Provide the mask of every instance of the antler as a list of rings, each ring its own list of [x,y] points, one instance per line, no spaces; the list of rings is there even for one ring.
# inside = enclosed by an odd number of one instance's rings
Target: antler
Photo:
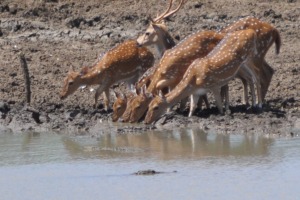
[[[150,21],[155,22],[156,22],[156,23],[172,15],[178,11],[183,5],[184,4],[188,1],[186,0],[181,0],[177,8],[170,12],[169,12],[172,6],[173,2],[173,0],[170,0],[170,3],[168,8],[164,13],[157,17],[153,20]]]
[[[173,0],[170,0],[169,6],[165,12],[159,16],[152,20],[150,21],[155,22],[157,22],[161,20],[164,16],[165,15],[169,12],[172,6],[173,2]]]

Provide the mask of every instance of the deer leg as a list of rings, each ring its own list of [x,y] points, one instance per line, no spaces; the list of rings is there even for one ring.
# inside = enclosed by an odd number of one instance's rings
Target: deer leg
[[[96,89],[95,97],[94,101],[95,100],[94,104],[94,108],[97,108],[97,101],[100,95],[103,91],[103,88],[100,86]]]
[[[216,102],[217,107],[220,113],[220,114],[224,114],[223,107],[222,99],[221,94],[221,88],[215,88],[211,89],[211,90],[214,95]]]
[[[104,95],[104,108],[107,112],[110,108],[110,100],[109,96],[110,98],[109,94],[110,96],[109,89],[108,87],[107,89],[105,89],[103,93]]]
[[[201,97],[200,95],[197,105],[197,107],[202,110],[202,106],[204,99],[206,96],[207,95],[202,95]],[[207,99],[206,98],[206,100],[207,100]]]
[[[247,63],[247,68],[246,66],[247,71],[250,75],[251,76],[250,83],[251,83],[250,87],[252,95],[253,101],[253,105],[256,106],[256,97],[255,93],[254,84],[255,84],[257,89],[258,105],[259,109],[263,108],[262,107],[262,100],[261,83],[260,79],[261,77],[256,73],[255,69],[257,69],[259,74],[261,74],[260,71],[260,70],[257,65],[260,63],[256,63],[256,65],[251,61]]]
[[[222,88],[221,86],[221,94],[222,102],[224,99],[225,109],[227,111],[229,111],[229,87],[227,83],[226,86],[225,84]]]
[[[259,68],[262,68],[262,71],[260,75],[261,85],[261,98],[263,102],[264,100],[266,95],[270,84],[271,82],[272,77],[274,73],[274,69],[270,66],[269,65],[263,58],[261,63],[260,61],[258,64],[261,64],[262,62],[262,67]]]
[[[188,97],[185,98],[180,101],[180,112],[183,112],[188,101]]]
[[[262,109],[262,97],[261,84],[259,80],[258,83],[256,85],[257,92],[258,108],[261,109]]]
[[[260,84],[256,83],[258,82],[252,79],[251,79],[247,82],[251,83],[249,85],[251,93],[252,103],[252,107],[256,107],[256,103],[257,97],[256,98],[255,84],[257,88],[257,95],[260,103],[261,101],[261,95],[258,94],[261,93],[260,86]]]
[[[203,100],[207,109],[210,109],[210,107],[208,99],[206,93],[205,95],[201,95],[199,98],[198,103],[198,108],[201,109],[202,109],[202,108]]]
[[[207,109],[210,109],[210,105],[206,94],[202,96],[203,99]]]
[[[246,79],[242,77],[240,77],[241,82],[242,80],[244,94],[243,97],[243,104],[248,106],[249,104],[248,89],[248,83]],[[250,83],[250,89],[252,94],[252,92],[251,85]]]
[[[95,95],[95,102],[94,107],[97,108],[97,101],[101,93],[105,94],[104,95],[104,109],[107,111],[109,108],[109,88],[105,89],[104,88],[101,84],[97,89]]]
[[[190,98],[190,109],[188,117],[191,117],[197,106],[197,103],[200,95],[199,94],[195,94],[195,93],[191,95]]]
[[[243,104],[248,106],[249,105],[248,90],[248,83],[251,79],[251,73],[249,73],[249,71],[248,66],[244,65],[242,66],[241,66],[238,72],[238,78],[242,81],[243,87],[243,93],[244,91],[243,100]]]
[[[244,97],[246,100],[247,105],[249,104],[248,97],[248,86],[247,86],[249,83],[251,93],[252,101],[252,107],[255,107],[256,105],[256,93],[254,87],[254,85],[258,85],[257,83],[259,79],[258,75],[255,73],[254,68],[255,70],[255,65],[251,62],[249,60],[249,62],[245,64],[240,68],[239,73],[239,77],[243,83],[244,87]]]
[[[252,100],[252,107],[255,107],[256,105],[256,95],[254,86],[254,82],[252,81],[251,80],[249,86],[250,88]]]

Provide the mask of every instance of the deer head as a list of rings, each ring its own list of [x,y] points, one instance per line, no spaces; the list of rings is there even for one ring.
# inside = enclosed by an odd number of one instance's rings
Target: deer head
[[[186,1],[182,0],[180,2],[177,8],[172,11],[170,11],[171,8],[174,0],[170,0],[170,2],[169,6],[166,11],[159,16],[154,19],[150,18],[150,24],[148,28],[146,29],[145,33],[138,37],[137,41],[138,45],[143,46],[156,45],[159,53],[162,56],[165,50],[171,48],[176,45],[175,44],[174,40],[170,34],[169,34],[166,26],[164,23],[164,19],[165,19],[170,16],[177,12],[183,5]]]
[[[127,98],[125,94],[124,93],[120,93],[120,94],[114,91],[114,92],[116,99],[113,105],[113,110],[112,121],[115,122],[122,116],[126,109],[127,102]]]
[[[134,97],[127,106],[126,110],[123,115],[122,118],[124,122],[128,122],[132,123],[136,122],[141,119],[145,112],[147,111],[148,105],[152,99],[153,97],[154,96],[150,93],[147,93],[145,87],[143,87],[140,94]]]
[[[137,42],[139,46],[149,46],[155,44],[156,44],[159,42],[161,42],[161,38],[162,38],[166,35],[168,30],[167,29],[166,25],[163,23],[158,24],[151,22],[149,26],[146,30],[145,33],[138,37]]]
[[[161,95],[156,95],[150,103],[148,108],[149,108],[144,121],[146,123],[144,124],[149,124],[155,121],[160,118],[161,115],[166,112],[167,109],[169,105],[167,102],[165,97]]]
[[[83,67],[81,71],[82,72],[75,72],[73,68],[74,67],[70,67],[67,77],[64,80],[64,84],[62,90],[60,94],[60,98],[63,100],[64,99],[75,92],[79,87],[83,85],[82,82],[82,76],[86,74],[88,70],[88,67]]]

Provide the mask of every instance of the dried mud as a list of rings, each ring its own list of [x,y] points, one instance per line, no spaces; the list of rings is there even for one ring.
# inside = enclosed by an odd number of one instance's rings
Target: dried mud
[[[111,123],[111,112],[105,112],[101,105],[96,109],[93,108],[93,94],[87,90],[79,90],[62,102],[58,95],[61,89],[63,80],[71,65],[78,69],[84,65],[90,65],[96,60],[97,56],[119,43],[127,39],[136,38],[147,26],[147,17],[163,11],[167,2],[134,0],[104,0],[100,1],[92,0],[87,1],[45,0],[38,1],[2,0],[0,4],[0,109],[0,131],[10,131],[19,132],[28,130],[41,131],[61,131],[79,134],[100,134],[107,131],[119,133],[132,132],[138,132],[151,129],[171,129],[181,127],[200,127],[207,131],[213,131],[225,133],[259,133],[278,136],[283,135],[298,135],[300,131],[300,35],[300,3],[296,0],[257,0],[223,1],[191,0],[175,15],[169,18],[166,23],[177,42],[196,30],[218,30],[238,19],[247,16],[253,16],[270,23],[280,31],[282,42],[281,53],[276,57],[273,45],[269,51],[266,58],[267,62],[276,70],[264,104],[263,111],[259,113],[247,108],[241,104],[242,84],[238,81],[231,81],[230,86],[230,103],[231,113],[223,116],[218,114],[211,96],[210,101],[212,109],[199,112],[189,119],[186,112],[182,114],[175,111],[163,117],[155,125],[147,126],[142,123],[134,124]],[[32,97],[30,107],[25,104],[25,85],[19,57],[21,53],[25,54],[29,70],[31,82]],[[117,90],[124,90],[124,86],[120,85],[113,88]]]

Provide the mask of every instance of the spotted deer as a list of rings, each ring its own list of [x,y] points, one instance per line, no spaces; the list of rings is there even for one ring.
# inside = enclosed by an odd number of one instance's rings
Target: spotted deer
[[[123,118],[124,121],[128,120],[131,122],[135,122],[139,120],[144,114],[148,108],[148,104],[154,96],[152,95],[157,95],[159,91],[165,88],[170,88],[171,91],[181,80],[184,74],[188,67],[195,59],[204,57],[223,39],[223,35],[213,31],[200,31],[189,36],[175,46],[171,49],[166,51],[159,64],[153,74],[149,85],[146,90],[132,100],[125,112]]]
[[[146,34],[144,34],[137,39],[137,42],[139,46],[149,46],[154,45],[158,51],[159,55],[161,58],[165,51],[175,46],[175,42],[173,38],[168,32],[165,25],[162,23],[160,23],[162,17],[166,15],[170,16],[176,12],[181,8],[184,3],[184,1],[182,1],[176,9],[170,12],[172,5],[173,0],[171,0],[168,9],[162,14],[154,19],[150,18],[150,22],[151,21],[150,25],[147,29]],[[137,83],[136,86],[136,93],[140,95],[141,89],[144,85],[148,86],[150,83],[152,79],[154,71],[156,70],[156,66],[154,66],[145,73]],[[121,106],[126,107],[127,104],[122,104],[122,105],[117,103],[116,107],[117,106]],[[122,102],[122,97],[118,97],[120,98],[117,98],[117,102]],[[158,34],[154,36],[154,32]],[[124,118],[120,121],[125,121]],[[121,110],[125,109],[127,108],[121,108],[123,109]],[[154,31],[157,30],[157,32]],[[135,97],[130,97],[133,98]]]
[[[159,16],[154,19],[150,18],[151,23],[149,27],[147,28],[146,33],[141,36],[137,39],[137,42],[139,46],[149,46],[154,45],[158,51],[159,57],[162,57],[165,51],[175,46],[175,42],[173,38],[168,32],[166,27],[163,22],[162,24],[161,21],[162,19],[165,15],[170,16],[176,12],[181,8],[185,1],[181,1],[178,7],[174,10],[170,12],[170,10],[172,6],[173,0],[171,0],[169,6],[166,11]],[[154,70],[155,72],[156,67],[154,67],[140,79],[136,85],[136,90],[138,95],[140,93],[141,89],[144,85],[148,86],[150,83],[153,76]],[[127,104],[118,104],[118,102],[122,102],[123,100],[121,96],[119,96],[116,101],[117,101],[116,106],[121,107],[119,106],[124,106],[120,110],[127,109]],[[121,121],[125,121],[123,117]],[[133,98],[135,97],[130,97]]]
[[[253,71],[253,58],[257,52],[256,47],[256,39],[257,37],[255,31],[251,29],[237,31],[226,35],[224,39],[215,47],[213,51],[209,53],[206,57],[197,59],[190,65],[179,84],[169,93],[164,96],[157,95],[151,102],[145,118],[145,123],[148,124],[156,121],[165,112],[167,108],[173,105],[182,99],[192,94],[189,117],[190,116],[200,95],[206,94],[210,90],[214,95],[219,112],[223,113],[222,99],[220,93],[221,87],[225,85],[236,76],[240,68],[244,68],[243,71],[247,71],[253,76],[252,79],[257,81],[257,77]]]
[[[100,94],[104,91],[104,107],[107,111],[109,108],[109,88],[114,84],[122,82],[126,82],[128,84],[134,84],[143,73],[154,64],[154,57],[152,53],[145,47],[138,47],[138,46],[135,40],[127,40],[105,53],[101,59],[91,68],[86,67],[82,68],[80,72],[75,71],[71,68],[67,76],[64,81],[64,85],[60,94],[61,99],[64,99],[68,96],[75,92],[80,86],[87,85],[99,85],[96,91],[95,96],[94,102],[95,108],[97,105],[97,100]]]
[[[253,60],[256,67],[254,69],[259,78],[258,78],[261,89],[260,88],[261,94],[259,95],[262,99],[257,101],[263,101],[267,92],[274,71],[267,63],[264,58],[271,45],[275,42],[276,48],[276,53],[278,54],[280,49],[281,41],[279,31],[269,24],[252,17],[248,17],[240,20],[227,27],[219,33],[225,35],[227,34],[239,30],[254,29],[257,35],[257,47],[258,53]],[[241,79],[244,85],[244,103],[248,105],[248,91],[247,82],[250,82],[250,90],[251,88],[252,99],[256,97],[255,93],[254,84],[251,77],[246,71],[240,70],[237,77]],[[228,103],[229,101],[228,92],[225,92],[226,99],[225,104],[227,101],[226,107],[228,110]],[[252,106],[256,106],[255,105],[256,100],[252,100]]]
[[[256,70],[260,78],[261,82],[261,95],[263,102],[266,95],[274,72],[273,68],[265,61],[265,56],[272,44],[275,43],[275,53],[279,55],[281,44],[281,40],[279,31],[271,25],[256,18],[252,17],[247,17],[239,20],[221,30],[220,33],[226,34],[229,33],[240,30],[252,29],[255,30],[257,37],[257,47],[258,53],[255,57],[254,62],[256,66],[255,70]],[[248,96],[247,87],[247,82],[242,80],[244,85],[244,99],[245,103],[248,103],[247,96]]]
[[[252,29],[256,31],[258,38],[257,42],[258,48],[260,52],[255,60],[256,66],[258,67],[257,72],[259,74],[261,81],[262,95],[262,100],[264,100],[273,75],[274,71],[272,67],[268,65],[264,58],[271,45],[275,42],[276,46],[276,52],[278,55],[280,48],[281,42],[280,35],[277,29],[265,22],[263,22],[258,19],[251,17],[246,17],[224,28],[224,29],[219,32],[225,34],[235,31],[239,30]],[[165,51],[170,44],[175,44],[173,39],[168,32],[166,27],[164,23],[164,19],[172,15],[178,11],[183,5],[186,1],[181,1],[176,9],[170,12],[172,5],[173,1],[171,0],[168,9],[162,14],[158,17],[151,21],[150,25],[147,29],[144,34],[137,39],[138,45],[155,45],[158,50],[161,54]],[[244,86],[244,94],[243,98],[244,104],[249,104],[248,96],[248,92],[247,81],[243,78],[243,74],[238,78],[240,78]],[[228,95],[225,89],[229,87],[225,87],[224,92],[228,100]]]

